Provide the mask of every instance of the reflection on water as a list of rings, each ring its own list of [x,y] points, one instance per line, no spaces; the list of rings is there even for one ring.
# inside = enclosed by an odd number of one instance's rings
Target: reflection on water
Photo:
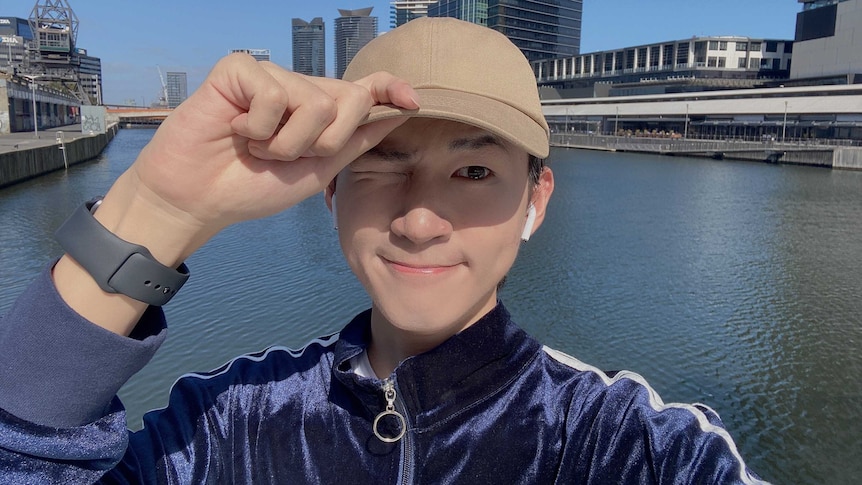
[[[520,324],[547,344],[605,369],[631,369],[644,374],[666,401],[705,402],[717,410],[736,439],[744,456],[756,471],[775,483],[849,483],[862,474],[862,404],[862,357],[858,352],[862,331],[862,258],[858,257],[862,248],[862,173],[762,164],[555,149],[550,160],[558,185],[545,223],[524,248],[502,295]],[[235,355],[277,344],[297,347],[316,335],[339,329],[353,314],[367,306],[367,298],[344,263],[322,197],[317,196],[273,218],[245,223],[224,231],[188,261],[194,277],[167,308],[171,335],[152,363],[121,390],[135,428],[145,410],[165,404],[169,385],[184,372],[214,368]],[[0,191],[0,311],[5,311],[33,274],[60,251],[50,234],[74,207],[91,196],[105,192],[114,178],[130,163],[153,132],[124,129],[99,161]]]

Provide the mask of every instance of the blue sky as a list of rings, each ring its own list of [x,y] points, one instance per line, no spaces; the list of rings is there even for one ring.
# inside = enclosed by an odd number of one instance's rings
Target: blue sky
[[[309,20],[318,16],[326,21],[328,70],[333,71],[333,21],[340,8],[354,9],[373,6],[373,14],[379,17],[380,32],[389,30],[389,0],[383,0],[188,0],[113,0],[68,0],[79,20],[78,45],[103,61],[103,95],[106,102],[118,104],[130,99],[147,104],[155,100],[160,88],[157,66],[164,70],[188,72],[189,90],[195,89],[215,62],[232,48],[268,48],[272,50],[273,61],[289,68],[292,62],[290,24],[293,17]],[[796,13],[801,9],[797,0],[584,0],[581,49],[583,53],[703,35],[733,35],[791,39],[794,35]],[[0,6],[0,15],[28,18],[36,0],[4,0]]]

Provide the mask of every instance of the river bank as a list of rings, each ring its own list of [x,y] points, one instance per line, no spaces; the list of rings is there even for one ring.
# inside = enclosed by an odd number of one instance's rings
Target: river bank
[[[8,186],[83,162],[90,160],[100,155],[117,133],[119,125],[113,124],[108,126],[105,134],[89,134],[81,133],[80,125],[73,125],[46,130],[36,134],[31,132],[7,134],[0,136],[0,188]]]
[[[715,140],[672,138],[658,138],[571,133],[573,134],[552,134],[551,145],[560,148],[573,148],[593,150],[641,153],[676,156],[686,156],[811,166],[845,170],[862,170],[862,148],[829,144],[822,141],[815,143],[782,143],[771,139],[760,142],[733,140]]]

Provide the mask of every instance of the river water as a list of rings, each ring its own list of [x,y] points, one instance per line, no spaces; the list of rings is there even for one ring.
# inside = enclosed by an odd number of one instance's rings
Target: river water
[[[779,165],[556,149],[549,158],[558,183],[545,224],[524,247],[501,295],[519,323],[545,343],[604,369],[633,369],[646,377],[666,401],[704,402],[718,411],[752,469],[775,483],[856,483],[862,475],[862,223],[862,173]],[[337,330],[369,303],[344,262],[321,195],[275,217],[244,223],[224,231],[188,261],[194,277],[166,309],[171,326],[168,340],[152,362],[120,391],[135,429],[144,411],[165,405],[170,384],[184,372],[213,369],[233,357],[275,344],[298,347],[315,336]],[[51,233],[79,203],[106,190],[154,133],[147,130],[122,130],[98,160],[0,191],[0,313],[4,313],[35,273],[60,252]]]

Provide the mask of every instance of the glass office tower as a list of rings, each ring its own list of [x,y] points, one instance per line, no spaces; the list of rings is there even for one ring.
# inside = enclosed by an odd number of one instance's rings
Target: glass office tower
[[[368,8],[352,10],[338,9],[341,16],[335,19],[336,77],[340,79],[349,63],[358,51],[369,42],[376,37],[378,30],[378,18],[370,16],[373,6]]]
[[[429,7],[428,15],[434,17],[453,17],[490,27],[506,35],[525,55],[531,61],[557,57],[578,55],[580,51],[581,21],[583,0],[440,0],[437,4]]]
[[[296,18],[292,19],[293,71],[307,75],[325,77],[325,30],[322,18],[317,17],[309,22]]]

